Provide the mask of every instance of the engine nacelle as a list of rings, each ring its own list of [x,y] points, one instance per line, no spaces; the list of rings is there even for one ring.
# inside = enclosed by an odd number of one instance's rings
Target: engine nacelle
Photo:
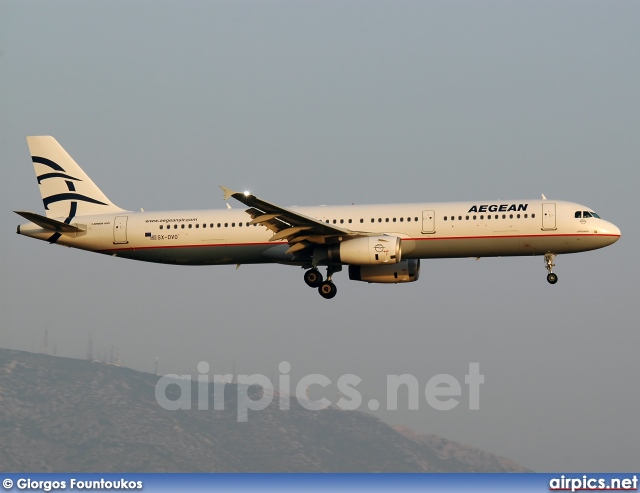
[[[412,282],[419,280],[420,266],[420,259],[408,259],[400,262],[394,265],[385,265],[363,266],[349,265],[349,278],[352,280],[362,281],[372,283],[389,283]]]
[[[394,236],[381,236],[361,237],[347,240],[340,243],[328,246],[328,259],[330,262],[361,266],[387,264],[395,264],[401,261],[401,238]]]

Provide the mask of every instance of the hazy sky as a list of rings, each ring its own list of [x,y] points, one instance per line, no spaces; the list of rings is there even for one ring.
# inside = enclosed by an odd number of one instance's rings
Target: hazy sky
[[[292,363],[292,381],[313,372],[335,379],[346,372],[360,376],[363,397],[384,399],[386,374],[413,373],[423,386],[431,376],[447,372],[463,382],[470,362],[478,362],[485,377],[478,411],[469,411],[465,395],[453,411],[435,411],[422,399],[419,410],[374,413],[388,422],[483,448],[539,471],[637,469],[640,454],[638,297],[640,273],[637,209],[640,145],[640,6],[639,2],[316,1],[196,2],[4,1],[0,3],[0,70],[1,248],[0,347],[42,351],[45,328],[58,355],[85,357],[90,332],[98,355],[115,347],[126,366],[151,372],[158,356],[161,373],[196,373],[197,362],[207,360],[213,372],[260,373],[276,376],[281,360]],[[284,206],[296,205],[536,198],[540,195],[584,203],[621,228],[623,239],[606,250],[557,257],[558,285],[548,285],[542,258],[424,260],[419,282],[396,287],[350,282],[345,272],[335,275],[339,295],[329,302],[305,285],[299,268],[280,266],[177,267],[142,263],[53,246],[14,233],[22,221],[12,210],[43,211],[25,135],[54,135],[115,204],[131,210],[225,208],[219,185],[244,189]]]

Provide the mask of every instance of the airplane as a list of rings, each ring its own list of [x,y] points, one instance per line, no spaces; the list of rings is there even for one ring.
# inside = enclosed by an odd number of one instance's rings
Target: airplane
[[[46,215],[23,211],[14,211],[30,222],[17,226],[18,234],[61,245],[139,261],[185,265],[208,265],[277,263],[305,268],[304,281],[324,298],[331,299],[338,293],[332,276],[348,266],[349,279],[371,283],[405,283],[419,280],[421,259],[514,256],[543,256],[549,284],[555,284],[559,278],[553,271],[556,255],[600,249],[614,243],[622,236],[619,228],[602,218],[589,207],[571,202],[547,199],[523,200],[299,207],[282,207],[257,197],[249,191],[238,192],[221,186],[225,201],[233,197],[247,208],[236,209],[202,210],[152,212],[124,210],[112,203],[52,136],[31,136],[27,139]],[[326,278],[322,277],[319,267],[326,267]]]

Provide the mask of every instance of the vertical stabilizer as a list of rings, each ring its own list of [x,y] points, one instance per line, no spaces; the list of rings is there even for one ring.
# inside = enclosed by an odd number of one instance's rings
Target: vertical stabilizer
[[[29,136],[27,139],[47,218],[66,218],[64,222],[68,223],[75,216],[115,212],[120,212],[124,210],[112,203],[54,138],[50,136]]]

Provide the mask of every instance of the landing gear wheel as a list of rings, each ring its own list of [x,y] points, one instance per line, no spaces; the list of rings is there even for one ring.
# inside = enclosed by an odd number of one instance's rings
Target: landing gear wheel
[[[323,278],[321,274],[317,269],[313,268],[314,269],[307,270],[304,275],[304,279],[307,285],[313,288],[319,287],[323,283]]]
[[[325,281],[319,286],[318,290],[321,296],[326,299],[330,299],[334,297],[337,293],[337,289],[334,283],[330,281]]]
[[[556,254],[551,253],[547,253],[544,257],[545,267],[548,271],[547,280],[550,284],[555,284],[558,280],[558,276],[553,273],[553,267],[555,266],[554,262]]]

